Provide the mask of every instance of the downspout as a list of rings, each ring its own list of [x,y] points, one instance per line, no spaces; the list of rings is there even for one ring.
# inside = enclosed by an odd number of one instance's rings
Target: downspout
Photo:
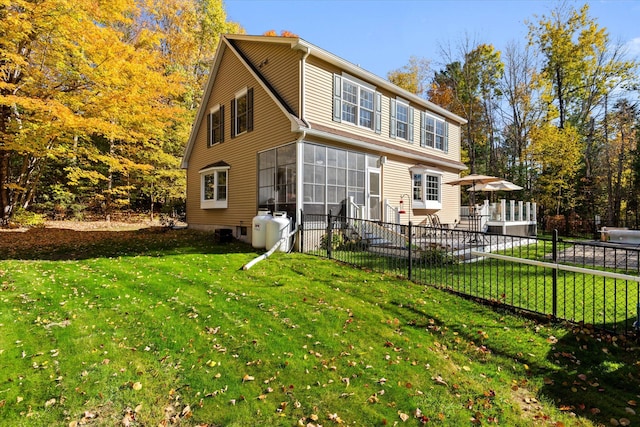
[[[241,270],[249,270],[252,266],[265,259],[272,255],[275,251],[279,249],[281,245],[294,236],[298,231],[298,226],[296,225],[293,231],[290,232],[287,236],[283,237],[270,249],[265,253],[253,259],[253,260],[242,266]],[[290,245],[290,249],[291,247],[294,245]]]
[[[307,57],[311,54],[311,48],[307,47],[300,47],[301,50],[302,48],[304,53],[300,62],[300,77],[299,75],[300,83],[300,117],[303,122],[307,123],[305,116],[306,115],[305,94],[306,90],[305,79],[305,66]]]

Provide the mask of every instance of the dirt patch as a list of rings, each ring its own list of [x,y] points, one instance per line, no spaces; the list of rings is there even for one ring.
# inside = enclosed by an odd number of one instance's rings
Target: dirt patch
[[[128,231],[154,227],[160,227],[163,225],[158,221],[146,221],[134,222],[112,221],[47,221],[45,224],[45,228],[50,229],[65,229],[79,231]]]
[[[544,413],[544,410],[542,405],[531,391],[524,387],[514,387],[512,390],[512,398],[516,405],[520,408],[523,417],[532,422],[532,425],[556,425],[552,421],[549,416]]]
[[[159,222],[139,222],[133,223],[97,221],[86,222],[66,221],[49,221],[44,228],[21,229],[0,229],[0,258],[6,258],[16,256],[21,256],[32,251],[43,253],[60,248],[79,249],[83,247],[92,246],[105,242],[120,242],[153,238],[150,236],[169,230],[161,226]]]

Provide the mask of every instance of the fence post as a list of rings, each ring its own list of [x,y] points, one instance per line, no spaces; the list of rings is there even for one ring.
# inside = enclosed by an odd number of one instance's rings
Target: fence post
[[[330,211],[327,215],[327,234],[326,232],[327,238],[327,258],[330,259],[332,258],[333,232],[332,219],[332,215]]]
[[[557,315],[557,290],[558,272],[558,268],[553,268],[552,271],[552,315],[555,319]],[[554,228],[552,236],[552,260],[555,265],[558,259],[557,245],[558,241],[558,230]]]
[[[412,223],[410,220],[408,223],[408,280],[412,280],[412,254],[413,250],[412,245]]]
[[[304,218],[305,220],[304,213],[304,212],[301,208],[300,213],[300,223],[299,227],[300,245],[300,251],[301,253],[305,253],[304,240]]]

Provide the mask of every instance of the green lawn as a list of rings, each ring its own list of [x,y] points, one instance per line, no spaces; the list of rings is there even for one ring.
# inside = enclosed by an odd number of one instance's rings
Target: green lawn
[[[552,270],[548,268],[489,258],[468,262],[461,262],[453,248],[413,252],[412,279],[419,283],[432,285],[491,301],[503,303],[516,308],[544,315],[555,314],[557,318],[579,323],[592,324],[598,328],[621,333],[633,330],[633,324],[637,319],[637,307],[640,300],[640,286],[637,281],[611,278],[567,271],[559,271],[554,301]],[[400,254],[391,249],[388,257],[365,250],[357,245],[332,250],[331,258],[376,271],[384,271],[408,278],[408,262],[406,253]],[[552,246],[550,242],[538,241],[537,243],[509,248],[495,253],[519,259],[534,260],[549,263]],[[637,270],[621,268],[616,269],[592,265],[579,256],[584,247],[580,246],[575,250],[578,254],[574,263],[564,260],[565,264],[628,275],[637,275]],[[558,243],[559,250],[572,254],[573,246],[568,243]],[[327,257],[326,251],[319,249],[316,254]],[[627,253],[617,253],[618,258],[624,258]]]
[[[13,426],[146,425],[228,426],[279,425],[433,425],[583,426],[640,421],[635,411],[640,385],[639,350],[620,339],[593,335],[591,330],[568,330],[499,312],[439,290],[312,256],[278,253],[247,271],[239,269],[258,254],[248,246],[239,244],[215,245],[211,233],[154,230],[113,233],[77,233],[64,245],[26,234],[38,245],[8,249],[0,242],[0,424]]]

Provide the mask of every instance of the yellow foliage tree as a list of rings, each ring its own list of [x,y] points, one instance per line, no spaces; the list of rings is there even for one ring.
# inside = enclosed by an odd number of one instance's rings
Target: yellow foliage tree
[[[579,134],[576,128],[568,124],[563,128],[559,128],[548,122],[532,129],[530,135],[531,143],[528,149],[528,155],[534,168],[538,170],[538,178],[535,192],[540,205],[544,206],[547,211],[554,211],[560,215],[562,207],[571,207],[575,200],[576,178],[580,165],[579,161],[582,155],[582,148]]]
[[[0,224],[7,222],[16,207],[26,207],[31,202],[48,163],[66,171],[64,176],[57,176],[77,188],[96,192],[96,199],[108,206],[128,203],[131,189],[146,186],[144,179],[160,168],[165,187],[183,175],[178,166],[181,152],[220,34],[224,30],[240,30],[236,24],[227,24],[221,0],[180,0],[162,1],[112,0],[108,2],[93,0],[78,2],[71,0],[3,0],[0,7]],[[175,20],[178,10],[183,21]]]

